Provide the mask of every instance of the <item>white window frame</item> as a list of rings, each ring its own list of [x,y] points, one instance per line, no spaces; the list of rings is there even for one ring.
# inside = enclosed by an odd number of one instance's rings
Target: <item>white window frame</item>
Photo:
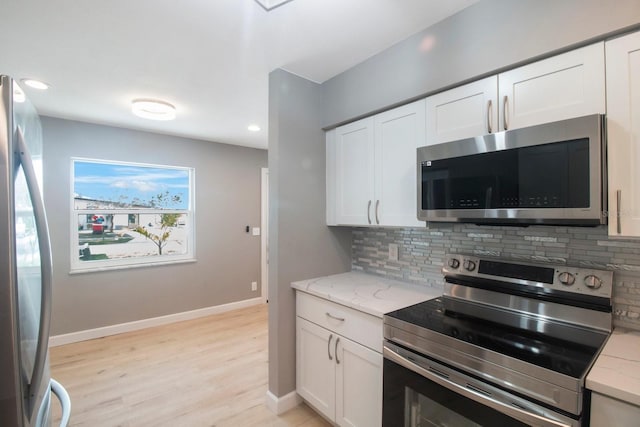
[[[122,269],[191,262],[196,262],[195,246],[195,169],[190,167],[164,165],[88,158],[72,157],[70,164],[70,238],[70,274],[95,272],[106,270]],[[156,209],[146,208],[138,209],[132,208],[100,209],[75,209],[75,162],[81,162],[155,168],[188,171],[189,185],[188,195],[189,199],[187,209],[178,209],[162,208]],[[102,260],[96,260],[84,261],[79,259],[79,241],[78,216],[97,213],[128,214],[155,215],[177,213],[186,213],[186,219],[184,226],[187,242],[185,254],[166,254],[150,256]]]

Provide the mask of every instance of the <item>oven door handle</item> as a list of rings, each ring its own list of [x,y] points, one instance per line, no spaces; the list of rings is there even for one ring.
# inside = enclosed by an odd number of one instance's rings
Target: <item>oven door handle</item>
[[[501,402],[485,394],[481,390],[476,391],[475,387],[469,385],[466,387],[449,380],[447,376],[434,369],[430,370],[399,354],[385,344],[383,348],[383,354],[385,358],[426,378],[456,393],[511,417],[530,425],[542,427],[571,427],[571,425],[534,414],[518,407]]]

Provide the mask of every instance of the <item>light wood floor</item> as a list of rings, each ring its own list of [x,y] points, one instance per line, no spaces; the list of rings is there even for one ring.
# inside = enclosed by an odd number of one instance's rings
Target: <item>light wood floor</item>
[[[330,425],[306,405],[302,405],[277,418],[264,405],[268,379],[267,306],[261,305],[204,318],[52,348],[50,352],[52,376],[65,386],[71,397],[72,409],[71,426],[216,426],[326,427]],[[53,414],[56,421],[60,418],[59,405],[53,404]]]

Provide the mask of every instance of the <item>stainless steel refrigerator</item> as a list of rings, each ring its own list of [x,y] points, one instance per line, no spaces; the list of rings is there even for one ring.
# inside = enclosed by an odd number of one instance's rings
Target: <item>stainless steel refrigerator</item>
[[[42,195],[42,170],[43,148],[41,124],[37,113],[18,84],[8,76],[0,76],[0,336],[0,426],[30,427],[51,426],[51,399],[52,393],[60,397],[62,410],[62,424],[66,425],[70,409],[69,397],[64,388],[50,377],[48,350],[52,288],[52,264],[50,242]]]

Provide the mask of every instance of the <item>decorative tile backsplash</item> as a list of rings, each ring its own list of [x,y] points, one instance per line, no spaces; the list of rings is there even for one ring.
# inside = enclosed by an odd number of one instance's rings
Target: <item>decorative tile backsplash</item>
[[[608,238],[606,227],[553,227],[547,226],[509,227],[478,226],[467,224],[444,224],[432,223],[429,228],[353,228],[352,268],[421,285],[441,288],[443,279],[440,271],[445,253],[457,253],[496,257],[527,262],[563,264],[610,270],[614,271],[614,325],[640,330],[640,240]],[[389,260],[388,246],[393,243],[398,245],[398,261]]]

